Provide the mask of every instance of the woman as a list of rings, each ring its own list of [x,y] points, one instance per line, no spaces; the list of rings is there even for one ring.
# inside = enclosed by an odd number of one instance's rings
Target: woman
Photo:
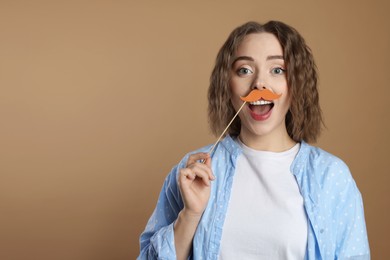
[[[139,259],[356,259],[369,259],[370,255],[361,196],[348,168],[340,159],[307,143],[315,141],[321,130],[322,118],[318,99],[316,67],[310,49],[296,30],[281,22],[271,21],[263,25],[253,22],[246,23],[233,31],[219,52],[211,78],[209,90],[209,120],[211,128],[216,135],[220,134],[239,109],[244,105],[237,118],[228,130],[228,134],[209,155],[211,145],[187,155],[171,172],[166,179],[155,210],[140,238],[141,252]],[[276,94],[278,98],[271,100],[265,98],[243,104],[242,98],[253,90]]]

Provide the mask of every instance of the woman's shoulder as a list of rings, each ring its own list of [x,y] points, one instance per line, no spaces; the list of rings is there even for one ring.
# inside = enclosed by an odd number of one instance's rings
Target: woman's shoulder
[[[327,167],[325,168],[331,167],[348,168],[347,164],[340,158],[337,156],[319,147],[308,144],[309,143],[302,142],[301,144],[301,148],[298,154],[297,159],[300,159],[305,161],[311,165],[317,167]]]
[[[294,167],[294,174],[296,174],[300,180],[307,179],[307,185],[310,186],[312,193],[320,194],[321,190],[329,194],[348,194],[353,197],[359,196],[359,191],[348,166],[342,159],[318,147],[313,146],[306,143],[301,143],[301,149],[297,156],[297,161]]]
[[[348,166],[342,159],[335,155],[328,152],[318,147],[302,142],[300,150],[298,154],[294,163],[293,169],[295,173],[309,176],[313,176],[315,180],[323,186],[326,186],[327,183],[332,185],[336,185],[340,183],[347,183],[353,180],[350,170]]]

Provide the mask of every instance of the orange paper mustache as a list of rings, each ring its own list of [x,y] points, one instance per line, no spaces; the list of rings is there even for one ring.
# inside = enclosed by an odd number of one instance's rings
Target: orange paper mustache
[[[261,99],[268,101],[271,101],[277,99],[282,95],[280,94],[276,94],[267,89],[262,90],[254,89],[245,97],[241,97],[241,100],[248,102],[253,102],[257,101]]]

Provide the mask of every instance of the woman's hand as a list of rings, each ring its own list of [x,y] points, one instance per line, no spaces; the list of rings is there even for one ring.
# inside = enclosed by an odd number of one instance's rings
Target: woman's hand
[[[215,178],[211,170],[211,159],[208,153],[195,153],[197,154],[190,155],[187,162],[186,168],[180,169],[179,176],[179,186],[184,204],[184,208],[179,214],[174,226],[174,233],[176,254],[177,260],[184,260],[188,258],[192,245],[193,238],[202,215],[207,205],[210,196],[211,186],[211,180],[214,180]]]
[[[199,217],[202,215],[207,205],[210,196],[211,186],[211,181],[215,179],[211,169],[211,159],[209,153],[195,153],[197,154],[190,155],[185,168],[180,169],[179,181],[179,185],[183,200],[184,206],[183,213],[194,217],[198,216]],[[205,163],[200,162],[201,160]]]

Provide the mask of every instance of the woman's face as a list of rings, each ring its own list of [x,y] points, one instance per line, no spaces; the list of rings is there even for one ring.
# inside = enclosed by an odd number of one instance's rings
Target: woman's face
[[[277,38],[273,34],[265,33],[255,33],[247,35],[239,46],[233,58],[230,83],[232,94],[231,102],[237,112],[243,101],[239,98],[247,95],[252,89],[257,88],[260,90],[265,88],[277,94],[281,94],[280,98],[275,100],[270,104],[258,105],[260,104],[247,103],[239,114],[241,121],[241,129],[240,136],[248,140],[248,138],[266,137],[279,138],[288,136],[285,124],[285,117],[290,105],[286,75],[286,69],[283,57],[283,50]]]

